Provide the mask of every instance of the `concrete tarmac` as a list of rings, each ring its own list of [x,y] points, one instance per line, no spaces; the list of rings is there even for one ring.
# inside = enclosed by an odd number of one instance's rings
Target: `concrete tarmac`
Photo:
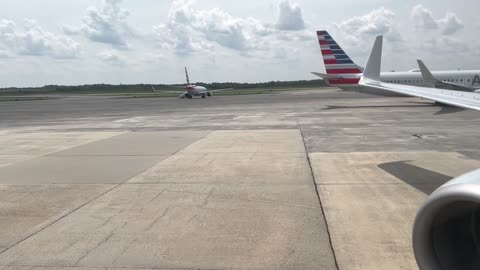
[[[417,269],[411,247],[411,228],[416,211],[426,197],[441,184],[456,176],[480,167],[480,149],[476,143],[480,134],[478,113],[439,106],[417,98],[376,96],[327,88],[309,91],[292,91],[262,95],[213,97],[209,99],[82,97],[63,97],[54,100],[2,102],[0,111],[0,269],[332,269]]]

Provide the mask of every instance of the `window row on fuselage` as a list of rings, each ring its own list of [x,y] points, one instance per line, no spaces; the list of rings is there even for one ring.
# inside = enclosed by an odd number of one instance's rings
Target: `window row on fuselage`
[[[413,79],[415,80],[409,79],[397,80],[391,79],[393,80],[384,80],[384,82],[398,84],[422,84],[423,82],[423,80]],[[463,79],[464,78],[458,79],[446,79],[442,81],[447,82],[455,83],[460,84],[466,83],[469,84],[473,81],[469,78]]]

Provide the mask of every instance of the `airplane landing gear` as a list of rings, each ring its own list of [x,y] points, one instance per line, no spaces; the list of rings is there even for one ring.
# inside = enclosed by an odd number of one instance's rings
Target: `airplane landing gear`
[[[189,99],[192,99],[194,97],[190,94],[186,94],[185,97]]]
[[[205,93],[204,95],[203,93],[201,97],[203,98],[201,99],[203,99],[207,98],[206,97]]]

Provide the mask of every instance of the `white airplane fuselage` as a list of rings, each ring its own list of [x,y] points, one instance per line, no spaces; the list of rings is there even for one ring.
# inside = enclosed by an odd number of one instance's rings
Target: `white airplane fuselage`
[[[186,92],[181,95],[180,98],[191,98],[197,96],[195,97],[200,97],[204,98],[208,96],[212,96],[212,93],[206,88],[202,86],[190,85],[189,84],[186,88]]]
[[[480,89],[480,70],[466,70],[464,71],[433,71],[432,74],[438,79],[442,81],[454,83],[460,85],[467,87],[476,88]],[[381,81],[383,82],[401,84],[420,86],[424,86],[424,81],[422,75],[419,71],[411,71],[409,72],[385,72],[381,73]],[[353,80],[359,79],[362,77],[362,73],[357,74],[345,74],[343,75],[346,79],[349,78]],[[360,87],[360,85],[356,84],[332,84],[332,86],[351,88]]]
[[[442,81],[454,83],[460,85],[474,89],[476,88],[480,89],[480,70],[452,71],[442,71],[432,72],[435,78]],[[395,72],[381,73],[381,78],[382,82],[401,84],[420,86],[424,86],[424,81],[421,73],[417,71],[412,72]]]
[[[452,83],[467,87],[474,89],[480,89],[480,70],[475,70],[455,71],[431,71],[434,77],[441,81]],[[385,72],[381,73],[381,81],[387,83],[400,84],[416,86],[426,86],[425,82],[420,71],[410,71],[408,72]],[[373,94],[392,95],[383,91],[377,91],[373,89],[363,87],[356,83],[354,84],[350,83],[348,84],[331,84],[333,86],[348,90],[353,90],[357,89],[361,91]],[[357,81],[362,77],[362,73],[357,74],[344,74],[345,78],[350,78],[349,80]],[[330,85],[328,78],[326,81]]]

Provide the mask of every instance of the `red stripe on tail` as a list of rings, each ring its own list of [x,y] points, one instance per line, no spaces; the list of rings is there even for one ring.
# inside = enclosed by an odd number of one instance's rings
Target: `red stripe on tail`
[[[335,59],[324,59],[324,63],[325,65],[332,64],[337,64],[337,60]]]
[[[350,69],[327,69],[327,74],[359,74],[363,72],[359,69],[357,68],[354,68]]]
[[[328,82],[329,84],[334,85],[342,85],[351,84],[355,85],[359,83],[360,79],[358,78],[353,78],[351,79],[329,79]]]

